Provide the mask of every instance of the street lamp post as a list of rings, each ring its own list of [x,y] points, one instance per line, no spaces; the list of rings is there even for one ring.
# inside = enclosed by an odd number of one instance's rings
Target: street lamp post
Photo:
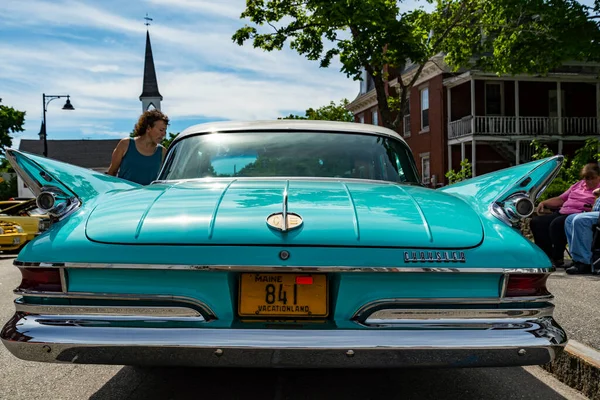
[[[67,99],[65,104],[62,109],[65,110],[75,110],[70,101],[70,95],[47,95],[43,92],[43,132],[42,132],[44,143],[44,157],[47,157],[48,153],[47,142],[46,116],[47,108],[48,104],[53,100],[66,97]]]

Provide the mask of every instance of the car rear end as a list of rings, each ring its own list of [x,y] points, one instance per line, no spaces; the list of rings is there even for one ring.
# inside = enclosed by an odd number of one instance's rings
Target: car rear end
[[[274,265],[221,265],[34,263],[16,262],[24,278],[17,289],[16,312],[0,334],[6,347],[19,358],[35,361],[112,364],[271,367],[437,367],[535,365],[550,362],[566,343],[565,333],[552,317],[553,305],[545,284],[551,269],[527,269],[461,268],[459,263],[442,263],[436,267],[386,267],[377,262],[370,267],[355,265],[368,253],[350,249],[329,249],[264,248],[251,250],[224,248],[223,253],[244,253],[247,258],[262,261],[259,252],[302,260],[313,258],[346,261],[339,265],[278,266]],[[383,249],[371,249],[368,257],[383,259],[391,254]],[[179,248],[178,253],[190,253],[191,249]]]

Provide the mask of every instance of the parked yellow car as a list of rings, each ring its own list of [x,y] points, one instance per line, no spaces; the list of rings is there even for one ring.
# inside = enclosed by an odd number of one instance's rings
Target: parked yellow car
[[[26,241],[31,240],[51,226],[51,218],[46,214],[39,213],[36,204],[35,199],[30,199],[32,200],[22,201],[2,209],[2,202],[0,202],[0,221],[16,224],[20,226],[24,230],[27,235]],[[9,201],[4,203],[7,205],[12,202]]]
[[[23,228],[18,225],[10,223],[4,222],[0,222],[0,250],[5,251],[19,250],[27,241],[27,235]]]

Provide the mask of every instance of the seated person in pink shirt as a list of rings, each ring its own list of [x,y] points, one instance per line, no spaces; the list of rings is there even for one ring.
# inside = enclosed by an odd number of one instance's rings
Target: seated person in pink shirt
[[[593,191],[600,187],[600,168],[596,162],[585,164],[581,172],[581,175],[583,179],[573,185],[565,192],[559,196],[540,202],[536,210],[538,215],[532,218],[530,226],[535,242],[548,256],[554,265],[559,267],[564,265],[563,257],[567,241],[564,227],[567,216],[572,214],[590,211],[595,200]],[[541,214],[547,209],[559,209],[549,214]]]

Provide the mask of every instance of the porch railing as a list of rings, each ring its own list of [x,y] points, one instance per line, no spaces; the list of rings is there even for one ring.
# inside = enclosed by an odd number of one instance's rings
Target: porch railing
[[[475,116],[473,121],[473,116],[468,116],[458,120],[450,122],[448,126],[448,135],[450,140],[464,136],[471,135],[474,125],[474,131],[476,135],[514,135],[518,134],[523,135],[590,135],[599,134],[599,126],[600,119],[593,117],[523,117],[505,116]]]

